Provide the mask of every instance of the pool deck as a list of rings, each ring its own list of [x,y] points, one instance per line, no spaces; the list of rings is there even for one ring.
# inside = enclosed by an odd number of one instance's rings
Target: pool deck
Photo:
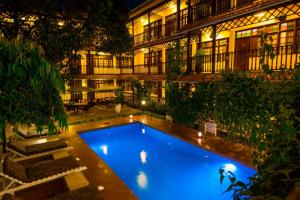
[[[103,186],[104,190],[100,192],[104,199],[109,200],[121,199],[124,200],[130,200],[137,199],[133,193],[117,175],[105,164],[103,160],[96,155],[80,137],[78,133],[90,130],[131,123],[132,121],[127,117],[125,118],[117,118],[110,120],[106,120],[69,126],[69,131],[61,135],[68,141],[70,146],[74,146],[71,152],[74,156],[79,158],[82,165],[86,165],[88,169],[84,172],[91,185],[99,186]],[[163,120],[143,115],[141,116],[134,116],[133,121],[138,121],[182,139],[185,141],[212,151],[218,154],[223,155],[240,162],[248,166],[252,167],[251,162],[251,154],[250,148],[244,145],[238,144],[231,141],[227,141],[221,138],[213,136],[205,135],[200,139],[197,136],[196,130],[168,122]]]

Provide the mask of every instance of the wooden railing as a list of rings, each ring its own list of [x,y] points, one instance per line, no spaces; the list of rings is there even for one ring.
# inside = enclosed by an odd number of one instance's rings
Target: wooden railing
[[[252,49],[246,50],[222,53],[216,53],[215,58],[215,72],[220,72],[225,70],[230,71],[261,71],[262,67],[260,63],[260,56],[261,54],[260,49]],[[270,52],[265,52],[264,63],[268,64],[272,70],[279,70],[282,68],[293,69],[296,63],[300,62],[300,44],[295,44],[297,45],[279,46],[274,48],[274,55],[275,55],[273,59],[270,58]],[[87,75],[94,74],[122,74],[151,75],[155,75],[166,74],[166,69],[168,68],[167,63],[161,62],[160,63],[142,64],[132,66],[134,67],[119,68],[115,67],[111,68],[94,68],[92,73],[88,73],[90,71],[86,69],[87,73],[82,73]],[[202,55],[200,56],[188,58],[191,65],[192,72],[197,73],[201,73],[212,72],[212,55]],[[183,71],[187,68],[188,62],[185,60],[184,62]]]
[[[134,45],[139,45],[151,41],[159,39],[173,35],[177,33],[177,19],[172,19],[174,20],[169,21],[164,24],[150,28],[150,29],[141,33],[134,35],[132,40]],[[246,6],[254,5],[258,6],[267,3],[272,2],[277,0],[238,0],[234,1],[230,0],[216,0],[216,15],[220,15],[226,12],[234,13],[239,12],[240,8],[249,8]],[[212,16],[212,0],[201,0],[198,4],[191,5],[190,14],[190,23],[201,20],[206,19]],[[181,10],[181,15],[179,21],[180,25],[180,29],[184,28],[185,26],[189,24],[188,19],[187,8],[183,9],[185,10]]]
[[[253,50],[234,51],[236,52],[220,53],[215,55],[215,71],[218,72],[225,70],[246,71],[259,71],[263,69],[260,63],[260,56],[261,54],[260,49],[251,49]],[[295,64],[300,62],[300,45],[291,45],[287,46],[283,46],[275,47],[274,50],[275,57],[272,60],[270,57],[270,52],[265,52],[264,62],[269,65],[272,70],[279,70],[282,68],[293,69]],[[212,72],[212,55],[201,55],[203,56],[193,57],[192,60],[192,66],[193,72],[199,73],[204,72]]]
[[[166,24],[161,25],[153,27],[148,30],[134,36],[133,40],[134,44],[135,45],[136,45],[151,41],[166,37],[173,35],[177,32],[176,19],[175,20],[171,20],[166,22]]]

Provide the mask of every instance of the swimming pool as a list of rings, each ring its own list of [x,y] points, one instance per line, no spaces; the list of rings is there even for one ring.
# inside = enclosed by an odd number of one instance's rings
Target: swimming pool
[[[133,123],[131,124],[112,127],[86,132],[79,135],[101,159],[102,158],[105,162],[125,183],[134,193],[140,200],[162,200],[175,199],[196,200],[232,199],[229,193],[221,194],[226,190],[229,183],[227,180],[220,186],[219,168],[226,165],[230,170],[234,172],[238,179],[244,181],[256,172],[252,169],[234,161],[188,143],[145,125],[140,123]]]

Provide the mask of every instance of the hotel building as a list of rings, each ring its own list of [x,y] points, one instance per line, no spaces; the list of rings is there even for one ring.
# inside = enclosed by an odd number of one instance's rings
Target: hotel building
[[[283,67],[293,70],[295,63],[300,62],[300,2],[296,0],[187,0],[183,1],[177,0],[149,0],[131,10],[127,26],[132,37],[133,47],[128,52],[116,56],[105,54],[97,54],[92,51],[83,51],[81,59],[75,62],[81,66],[81,71],[70,84],[68,88],[108,88],[123,86],[126,94],[130,97],[130,83],[133,78],[142,81],[152,81],[154,88],[152,98],[158,102],[164,99],[165,93],[165,85],[167,69],[173,66],[168,66],[168,51],[173,48],[175,42],[179,42],[184,64],[183,69],[186,73],[178,81],[192,83],[216,79],[222,70],[247,71],[254,75],[262,70],[259,62],[260,50],[260,36],[262,32],[272,38],[271,42],[274,48],[275,58],[271,59],[266,55],[265,62],[269,64],[272,70],[276,71]],[[86,100],[103,98],[114,94],[86,91],[82,90],[79,97]],[[65,100],[70,100],[73,96],[69,94],[64,96]],[[201,58],[201,63],[197,62],[197,58]]]

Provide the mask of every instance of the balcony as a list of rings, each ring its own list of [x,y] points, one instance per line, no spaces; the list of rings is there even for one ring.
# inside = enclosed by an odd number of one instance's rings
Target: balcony
[[[230,71],[261,71],[262,67],[260,63],[260,53],[261,55],[260,49],[255,49],[251,50],[243,51],[239,51],[224,53],[220,53],[215,55],[215,72],[220,72],[225,70]],[[264,62],[269,65],[271,70],[277,71],[284,67],[284,68],[289,69],[293,69],[296,63],[300,62],[300,45],[291,45],[287,46],[281,46],[274,48],[275,58],[271,59],[267,51],[264,60]],[[204,56],[192,57],[192,72],[199,73],[212,72],[212,55],[202,55]]]
[[[155,40],[170,36],[175,35],[177,32],[176,20],[169,20],[171,21],[167,21],[166,24],[161,25],[153,27],[148,30],[134,36],[133,41],[134,41],[134,45],[138,45],[141,44]]]
[[[270,7],[276,5],[278,6],[281,1],[279,0],[234,0],[236,1],[228,0],[216,0],[216,15],[212,17],[212,0],[200,0],[200,2],[190,6],[190,14],[188,12],[188,7],[180,11],[180,15],[179,24],[180,29],[177,31],[177,18],[168,21],[164,24],[148,29],[143,32],[133,36],[133,45],[135,46],[150,42],[156,40],[163,43],[162,39],[172,36],[185,36],[181,33],[185,33],[192,28],[206,26],[210,26],[213,22],[237,16],[240,14],[247,13],[254,9],[256,12],[263,7],[265,10],[268,6]],[[188,19],[190,15],[190,21]]]
[[[157,75],[166,74],[165,67],[165,63],[161,62],[162,63],[154,63],[149,65],[147,64],[135,65],[134,68],[134,74],[141,75]]]
[[[106,66],[100,67],[93,67],[86,65],[81,65],[81,75],[111,75],[128,74],[132,74],[132,67],[130,66],[124,66],[120,68],[121,67],[110,67],[112,66],[104,67]]]
[[[96,78],[106,78],[104,77],[130,79],[137,77],[142,79],[157,80],[165,80],[166,76],[167,63],[161,62],[157,63],[134,65],[134,67],[120,68],[112,67],[114,68],[104,68],[94,69],[94,73],[83,73],[79,76],[83,78],[88,76]],[[259,73],[262,71],[262,67],[260,63],[260,49],[252,49],[244,51],[238,51],[222,53],[215,53],[215,72],[218,73],[222,71],[246,71],[255,73]],[[293,69],[296,63],[300,62],[300,44],[295,45],[274,47],[275,58],[271,60],[267,51],[263,62],[269,65],[271,70],[278,71],[283,68],[288,69]],[[208,74],[212,73],[212,55],[203,55],[190,58],[191,70],[192,68],[191,74],[197,75],[192,77],[194,81],[199,80],[199,74]],[[183,73],[187,68],[187,63],[186,60],[182,69]]]

